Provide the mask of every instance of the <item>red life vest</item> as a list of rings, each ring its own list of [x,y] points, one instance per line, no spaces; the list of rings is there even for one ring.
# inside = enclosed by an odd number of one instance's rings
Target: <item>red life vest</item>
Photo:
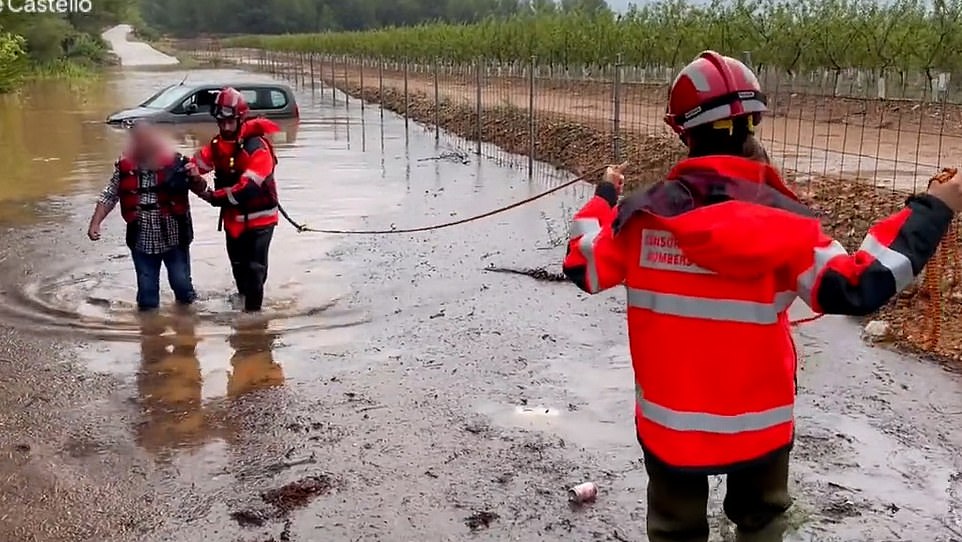
[[[674,467],[715,470],[755,460],[791,445],[794,433],[796,353],[786,312],[795,298],[795,277],[783,272],[791,242],[811,247],[819,230],[813,213],[798,201],[772,167],[741,158],[716,156],[684,160],[671,172],[669,180],[623,201],[614,225],[615,236],[630,263],[626,272],[628,330],[636,385],[636,425],[639,441],[654,455]]]
[[[181,190],[166,190],[164,184],[170,176],[170,168],[177,157],[172,157],[155,170],[156,176],[156,184],[152,187],[145,189],[140,188],[140,165],[129,156],[122,155],[116,164],[120,174],[118,189],[119,202],[123,219],[129,224],[137,219],[140,211],[149,209],[142,202],[141,194],[148,192],[156,193],[157,199],[156,207],[161,213],[176,216],[185,216],[189,214],[189,196],[186,186]]]
[[[254,119],[243,124],[238,139],[233,141],[223,140],[219,135],[212,138],[210,145],[213,157],[214,179],[215,189],[227,188],[236,184],[247,169],[251,154],[265,146],[271,154],[275,166],[278,161],[270,140],[263,135],[263,127]],[[246,229],[257,229],[278,224],[278,199],[275,179],[273,171],[260,183],[258,192],[253,197],[245,199],[241,205],[223,206],[221,218],[228,233],[235,237]]]

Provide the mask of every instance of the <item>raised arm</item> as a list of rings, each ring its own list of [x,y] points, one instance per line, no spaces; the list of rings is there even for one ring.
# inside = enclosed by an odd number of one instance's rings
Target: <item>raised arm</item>
[[[855,254],[849,254],[840,243],[823,233],[812,254],[803,255],[793,267],[799,297],[815,311],[822,313],[860,316],[870,314],[883,306],[898,293],[910,285],[932,257],[954,216],[953,210],[938,197],[929,194],[910,197],[904,209],[874,224]]]
[[[623,252],[613,234],[612,225],[617,214],[615,207],[618,195],[618,189],[615,184],[608,182],[598,183],[594,197],[575,215],[571,225],[567,251],[563,266],[564,274],[581,289],[589,294],[595,294],[620,284],[624,281],[626,270]]]

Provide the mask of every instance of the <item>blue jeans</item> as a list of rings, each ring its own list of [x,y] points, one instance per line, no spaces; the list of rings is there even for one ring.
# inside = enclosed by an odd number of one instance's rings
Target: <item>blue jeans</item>
[[[134,263],[137,279],[137,301],[138,309],[142,311],[156,309],[160,303],[160,272],[161,264],[166,267],[169,284],[175,295],[176,300],[182,304],[190,304],[197,298],[192,284],[189,249],[177,247],[162,254],[149,254],[136,250],[132,250],[132,258]]]

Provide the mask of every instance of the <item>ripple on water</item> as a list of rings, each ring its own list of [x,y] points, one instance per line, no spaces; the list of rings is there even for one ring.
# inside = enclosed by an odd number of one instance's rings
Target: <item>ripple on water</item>
[[[7,325],[37,334],[78,334],[91,339],[122,341],[140,340],[144,321],[135,307],[133,287],[119,284],[108,274],[90,269],[66,269],[41,275],[33,274],[19,284],[3,284],[0,292],[3,302],[0,306],[0,316]],[[302,332],[351,327],[369,321],[359,310],[338,308],[339,297],[312,304],[303,303],[304,296],[299,292],[283,294],[298,284],[286,284],[277,289],[283,295],[267,298],[263,312],[256,315],[242,315],[242,319],[255,319],[272,324],[274,331],[287,335]],[[237,332],[225,328],[237,323],[242,306],[236,296],[226,292],[216,292],[202,295],[189,310],[166,302],[159,311],[164,314],[189,312],[206,337],[224,336]]]

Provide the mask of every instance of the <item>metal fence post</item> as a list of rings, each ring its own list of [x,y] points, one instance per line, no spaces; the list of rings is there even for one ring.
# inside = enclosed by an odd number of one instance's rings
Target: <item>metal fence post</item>
[[[615,67],[613,89],[613,146],[615,163],[621,163],[622,157],[621,149],[620,126],[621,93],[622,63],[622,56],[619,52],[617,56],[617,61]]]
[[[383,72],[383,58],[379,58],[378,63],[378,76],[379,84],[378,91],[378,99],[380,116],[383,120],[384,108],[383,104],[384,100]]]
[[[743,61],[749,68],[750,69],[754,70],[754,67],[752,63],[752,52],[750,51],[743,51]]]
[[[365,58],[363,55],[360,59],[360,69],[359,73],[360,79],[360,107],[363,113],[365,109],[365,102],[364,93],[365,89],[364,80]]]
[[[403,80],[404,102],[404,115],[405,129],[407,130],[409,123],[409,79],[408,75],[409,71],[409,60],[405,58],[403,68]]]
[[[529,181],[533,179],[534,160],[535,150],[535,73],[536,57],[532,55],[530,59],[529,68],[529,89],[528,112],[528,126],[529,138],[528,161],[528,177]]]
[[[476,153],[481,156],[482,150],[482,86],[482,59],[479,57],[476,62],[476,103],[477,125],[477,138]]]
[[[435,56],[433,69],[434,85],[434,114],[435,136],[436,142],[439,141],[440,131],[440,112],[439,89],[439,65],[438,58]]]
[[[336,106],[336,66],[335,57],[332,55],[330,55],[331,71],[331,86],[332,104]]]
[[[343,58],[344,78],[345,85],[344,90],[346,96],[345,99],[345,105],[346,109],[349,109],[350,96],[349,91],[350,87],[349,74],[349,61],[351,60],[346,54]]]
[[[297,54],[297,78],[299,83],[301,87],[305,86],[306,81],[305,80],[304,59],[305,55],[302,51]]]
[[[315,91],[315,79],[314,58],[314,54],[312,51],[309,55],[309,72],[311,83],[312,97]]]

